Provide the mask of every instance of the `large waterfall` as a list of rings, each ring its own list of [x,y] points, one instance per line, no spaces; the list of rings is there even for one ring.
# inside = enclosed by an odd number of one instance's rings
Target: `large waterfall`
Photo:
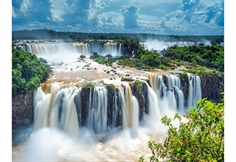
[[[76,42],[72,43],[54,42],[43,42],[45,43],[39,42],[40,43],[33,42],[35,43],[21,43],[16,45],[25,51],[35,54],[39,56],[44,55],[49,55],[61,53],[66,53],[70,52],[71,53],[75,53],[81,55],[89,56],[95,52],[96,52],[100,55],[106,56],[104,55],[110,54],[113,56],[119,56],[122,54],[121,51],[122,45],[118,43],[109,42],[103,43],[88,43]]]
[[[117,118],[122,118],[122,127],[137,130],[139,125],[140,107],[137,98],[132,93],[131,87],[128,85],[117,86],[113,96],[111,97],[112,103],[108,101],[110,94],[105,86],[103,87],[95,85],[89,89],[86,89],[81,86],[78,87],[72,84],[66,86],[61,83],[44,83],[35,93],[34,99],[35,105],[35,119],[34,126],[36,130],[45,127],[58,127],[69,134],[74,136],[78,135],[80,125],[87,127],[96,133],[103,133],[108,131],[108,124],[111,129],[117,126]],[[201,98],[200,77],[188,74],[189,78],[189,89],[187,101],[185,101],[181,86],[180,80],[178,76],[171,74],[169,75],[149,75],[150,82],[151,86],[144,81],[142,81],[147,87],[147,91],[148,97],[146,101],[148,104],[149,113],[147,115],[151,118],[159,119],[166,114],[178,112],[184,114],[188,111],[189,107],[196,105],[196,101]],[[118,109],[122,109],[122,114],[117,116]],[[111,123],[108,122],[108,118],[111,118]]]

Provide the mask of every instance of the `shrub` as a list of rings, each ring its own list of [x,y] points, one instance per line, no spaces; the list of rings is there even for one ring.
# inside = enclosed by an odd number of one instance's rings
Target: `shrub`
[[[134,79],[125,77],[123,77],[122,76],[121,81],[125,81],[132,82],[134,81]]]
[[[186,122],[182,122],[181,117],[177,114],[175,114],[174,119],[178,119],[180,123],[179,128],[174,127],[171,123],[172,120],[165,115],[161,120],[164,125],[168,126],[167,137],[163,143],[156,144],[153,140],[148,141],[148,145],[152,152],[152,156],[150,157],[150,161],[158,161],[164,158],[169,160],[167,161],[224,161],[224,107],[223,100],[219,103],[213,103],[205,99],[203,99],[198,101],[197,106],[191,108],[189,113],[184,117],[189,120]],[[144,161],[143,156],[138,160]]]

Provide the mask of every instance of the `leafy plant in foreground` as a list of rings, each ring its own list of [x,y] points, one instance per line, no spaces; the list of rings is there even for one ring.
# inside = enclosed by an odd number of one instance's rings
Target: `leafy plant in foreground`
[[[155,141],[151,140],[147,143],[152,152],[152,156],[150,157],[150,161],[163,161],[164,158],[166,162],[167,161],[216,161],[224,161],[224,99],[219,103],[213,103],[205,99],[203,99],[198,101],[197,106],[191,108],[189,113],[183,117],[187,118],[187,122],[183,122],[181,117],[176,113],[173,120],[178,119],[180,123],[179,128],[174,127],[171,123],[172,119],[164,116],[161,120],[164,125],[168,126],[167,137],[163,143],[155,143]],[[143,155],[138,161],[144,161]]]

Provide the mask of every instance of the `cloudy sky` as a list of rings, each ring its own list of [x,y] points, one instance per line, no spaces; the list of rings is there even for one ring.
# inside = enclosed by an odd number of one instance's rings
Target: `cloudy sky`
[[[12,0],[12,30],[33,29],[46,28],[61,31],[92,32],[100,32],[131,33],[129,32],[142,33],[169,34],[204,35],[224,35],[224,0]]]

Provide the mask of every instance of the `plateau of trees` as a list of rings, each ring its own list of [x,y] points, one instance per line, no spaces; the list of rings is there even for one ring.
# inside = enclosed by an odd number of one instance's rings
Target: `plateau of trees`
[[[172,162],[183,161],[189,162],[196,161],[206,161],[219,162],[224,161],[224,100],[218,103],[214,103],[206,99],[202,99],[198,101],[198,102],[196,107],[192,107],[187,115],[183,117],[187,119],[187,122],[182,121],[182,118],[176,113],[173,119],[166,116],[164,116],[161,120],[164,125],[168,127],[167,136],[163,143],[156,143],[155,141],[151,140],[147,143],[152,153],[150,160],[152,162],[162,161],[163,160]],[[178,127],[172,126],[171,122],[176,119],[180,122]],[[138,161],[143,162],[144,160],[143,155]]]
[[[198,65],[205,66],[209,68],[213,68],[221,72],[225,71],[224,70],[224,47],[222,46],[217,45],[213,43],[211,44],[213,45],[205,45],[202,43],[201,42],[198,46],[192,45],[194,46],[186,46],[182,47],[174,46],[168,48],[167,50],[161,52],[164,54],[162,55],[169,58],[173,60],[173,59],[179,61],[186,61],[191,63],[194,65]]]
[[[12,48],[12,95],[14,96],[17,94],[24,94],[32,92],[39,87],[42,82],[46,81],[49,76],[50,72],[52,71],[46,60],[42,58],[37,58],[37,56],[28,52],[26,52],[18,48]]]

